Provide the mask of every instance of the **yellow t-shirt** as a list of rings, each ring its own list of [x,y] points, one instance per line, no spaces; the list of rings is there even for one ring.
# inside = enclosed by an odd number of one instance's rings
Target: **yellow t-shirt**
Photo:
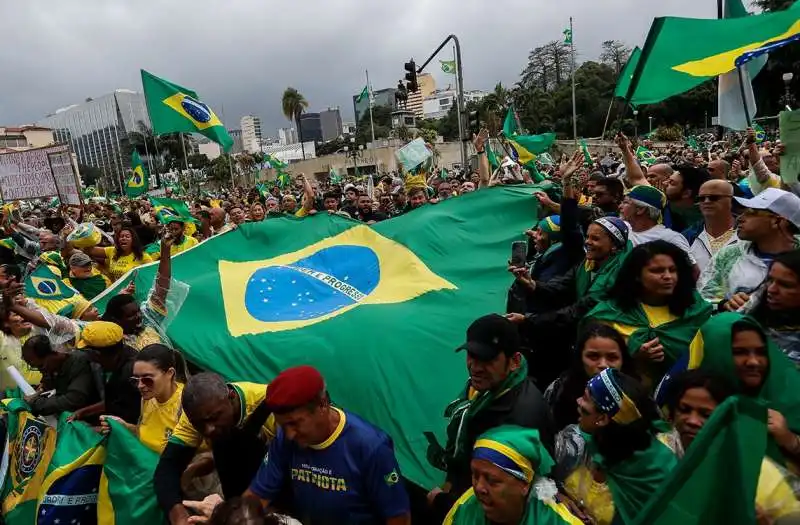
[[[761,465],[760,474],[757,487],[756,500],[756,505],[762,509],[772,520],[777,520],[789,514],[800,514],[800,503],[794,495],[792,488],[786,480],[779,467],[768,458],[764,458]]]
[[[107,272],[112,281],[118,280],[126,273],[132,269],[144,264],[153,262],[149,255],[143,254],[142,259],[135,259],[135,255],[132,253],[128,255],[119,257],[114,256],[116,251],[115,247],[104,247],[106,262]]]
[[[170,249],[171,256],[174,256],[200,243],[196,238],[186,235],[184,235],[183,241],[179,244],[173,244]],[[156,260],[160,259],[160,250],[151,255],[152,260]]]
[[[607,484],[595,481],[589,468],[582,465],[577,468],[566,478],[564,486],[567,493],[593,520],[596,525],[610,525],[614,518],[615,508],[611,491]]]
[[[264,400],[268,388],[266,384],[261,384],[245,382],[228,383],[239,397],[241,410],[237,424],[241,425]],[[178,423],[169,439],[170,442],[192,448],[199,448],[204,440],[201,434],[192,426],[185,413],[181,413]],[[273,415],[270,415],[262,428],[262,434],[271,439],[276,435],[276,424]]]
[[[162,452],[172,434],[181,414],[181,397],[184,385],[178,382],[176,391],[165,403],[161,404],[155,398],[142,402],[141,414],[138,426],[140,441],[149,448],[158,453]]]

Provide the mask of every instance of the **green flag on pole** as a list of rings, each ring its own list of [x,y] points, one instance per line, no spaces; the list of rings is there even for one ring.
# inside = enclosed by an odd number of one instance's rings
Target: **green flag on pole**
[[[156,218],[162,223],[167,223],[177,219],[183,222],[196,222],[192,216],[188,206],[185,201],[169,198],[161,198],[151,197],[150,200]]]
[[[585,165],[592,166],[594,163],[585,140],[581,139],[580,143],[582,152],[583,152]]]
[[[490,165],[493,170],[499,168],[500,164],[492,148],[491,149],[490,141],[487,139],[485,146],[486,151],[487,159]]]
[[[341,183],[341,178],[333,167],[331,167],[329,171],[329,179],[332,184],[337,184]]]
[[[361,102],[369,97],[369,93],[368,86],[365,85],[363,89],[357,97],[356,99],[356,103],[360,103]]]
[[[198,133],[221,145],[226,152],[232,147],[233,141],[222,123],[210,107],[201,101],[196,92],[155,76],[145,70],[141,70],[142,84],[154,135],[159,135],[169,133]]]
[[[132,153],[132,157],[131,162],[132,172],[125,185],[125,192],[128,197],[137,197],[148,191],[148,179],[143,162],[138,152],[134,149]]]
[[[800,11],[800,2],[795,2],[789,9],[736,18],[718,19],[696,19],[672,17],[656,18],[650,30],[625,98],[633,105],[656,103],[678,94],[683,93],[711,79],[735,70],[737,60],[747,53],[759,49],[768,44],[780,45],[789,43],[800,34],[800,24],[798,18]],[[702,36],[702,38],[690,38],[686,35]]]
[[[512,104],[508,109],[504,122],[503,129],[503,135],[509,138],[519,133],[514,109]]]
[[[635,71],[641,56],[642,51],[639,47],[635,47],[631,53],[618,79],[614,94],[615,97],[624,99],[628,92]]]
[[[567,45],[571,45],[573,42],[573,36],[572,29],[568,28],[565,28],[562,33],[564,37],[564,39],[563,43]]]
[[[278,174],[276,179],[277,185],[281,188],[288,187],[291,183],[291,176],[287,173],[281,171]]]
[[[440,60],[441,66],[443,72],[449,74],[456,74],[456,64],[455,60],[446,61]]]

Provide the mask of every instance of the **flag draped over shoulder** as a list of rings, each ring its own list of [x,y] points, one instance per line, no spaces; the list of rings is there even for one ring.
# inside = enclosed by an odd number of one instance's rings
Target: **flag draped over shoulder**
[[[706,524],[751,525],[755,522],[756,492],[763,459],[767,444],[767,408],[762,402],[746,398],[732,397],[716,408],[691,445],[685,456],[639,514],[632,525],[702,525]]]
[[[142,83],[148,110],[154,134],[158,135],[169,133],[198,133],[221,145],[226,152],[232,147],[233,141],[222,123],[210,107],[201,101],[196,92],[153,75],[145,70],[141,70]]]
[[[125,185],[125,192],[128,197],[136,197],[144,193],[148,190],[148,179],[144,165],[138,151],[134,150],[133,149],[131,163],[132,172]]]
[[[795,2],[793,6],[786,10],[738,18],[720,19],[697,19],[670,17],[656,18],[650,30],[626,97],[629,102],[636,105],[654,103],[687,91],[712,78],[733,71],[736,67],[736,60],[746,53],[773,42],[785,41],[800,33],[800,2]],[[702,38],[687,38],[687,35],[702,35]]]
[[[5,400],[0,408],[8,426],[8,463],[11,471],[2,488],[3,502],[2,515],[6,525],[47,525],[93,523],[108,525],[138,523],[157,525],[165,523],[165,518],[157,503],[152,483],[153,474],[159,456],[141,444],[136,437],[118,423],[111,421],[111,432],[106,436],[99,434],[83,422],[66,422],[67,414],[62,414],[57,430],[32,417],[25,404],[19,400]]]
[[[539,186],[496,187],[450,199],[371,226],[336,215],[320,214],[301,219],[288,216],[247,224],[172,258],[173,278],[189,284],[189,296],[167,330],[168,337],[194,364],[221,374],[228,380],[271,381],[282,369],[299,364],[312,364],[322,372],[333,401],[387,431],[392,437],[403,475],[426,488],[441,482],[441,473],[431,467],[426,459],[427,441],[422,432],[431,431],[444,441],[444,408],[459,394],[466,379],[465,356],[454,352],[474,318],[504,309],[508,276],[497,262],[506,260],[509,244],[536,219],[537,205],[531,195]],[[134,277],[137,299],[143,299],[155,276],[156,265],[143,267],[94,301],[102,311],[105,302]]]

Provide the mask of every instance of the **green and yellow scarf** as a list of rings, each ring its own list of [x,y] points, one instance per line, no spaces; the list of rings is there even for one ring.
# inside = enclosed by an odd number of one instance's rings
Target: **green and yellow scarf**
[[[631,355],[635,354],[643,344],[655,338],[659,338],[660,344],[664,347],[665,359],[665,366],[672,366],[679,357],[685,353],[700,327],[709,319],[713,311],[712,306],[707,302],[695,291],[693,304],[681,317],[653,328],[645,310],[639,305],[631,310],[622,310],[614,300],[603,301],[587,314],[586,318],[609,324],[617,323],[637,328],[628,338],[628,350]]]
[[[511,389],[522,383],[528,377],[528,368],[526,360],[522,358],[521,365],[517,370],[513,371],[497,389],[491,391],[477,392],[468,384],[460,397],[449,404],[445,411],[444,416],[449,419],[447,427],[447,444],[443,449],[431,432],[425,433],[429,443],[427,453],[427,459],[431,465],[446,472],[449,465],[457,462],[463,459],[471,453],[471,445],[468,441],[468,430],[469,422],[480,412],[489,407],[494,400],[504,395]]]
[[[578,267],[576,274],[576,297],[580,299],[585,296],[591,296],[597,299],[602,299],[613,285],[623,262],[632,249],[632,245],[628,242],[624,249],[610,255],[608,259],[598,266],[594,261],[585,259]]]

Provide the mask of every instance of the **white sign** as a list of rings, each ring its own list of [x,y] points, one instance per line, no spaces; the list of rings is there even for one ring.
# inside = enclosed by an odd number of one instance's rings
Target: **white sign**
[[[77,205],[81,204],[80,192],[72,162],[72,154],[68,151],[58,153],[52,153],[48,155],[51,168],[57,191],[62,204]]]
[[[33,149],[17,152],[0,154],[0,190],[5,201],[9,201],[54,196],[58,194],[48,155],[65,153],[69,156],[69,148],[63,145],[59,146]]]

